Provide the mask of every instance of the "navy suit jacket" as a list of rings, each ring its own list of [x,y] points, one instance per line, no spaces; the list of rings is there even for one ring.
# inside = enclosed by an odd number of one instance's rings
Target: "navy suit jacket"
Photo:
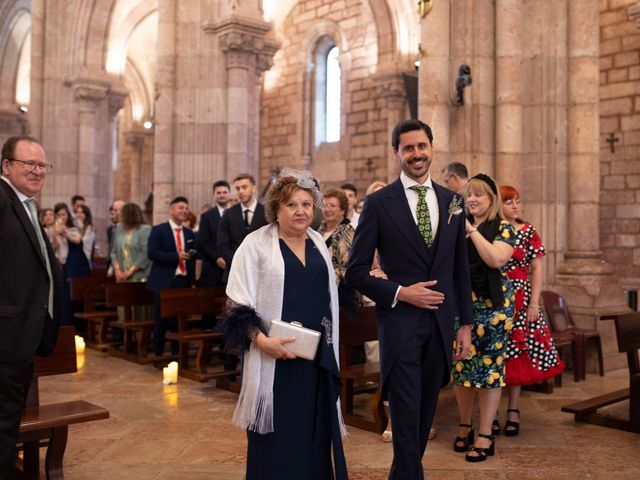
[[[58,330],[58,320],[62,315],[63,291],[63,277],[45,231],[40,227],[47,249],[47,253],[52,272],[54,291],[53,319],[48,313],[49,281],[46,265],[34,227],[23,205],[9,184],[0,178],[0,249],[3,253],[0,271],[0,362],[6,363],[31,362],[35,354],[44,356],[50,354],[55,346]]]
[[[225,260],[227,265],[224,276],[226,282],[231,265],[233,256],[247,234],[257,230],[268,223],[266,219],[264,206],[258,202],[248,231],[246,230],[242,213],[242,205],[239,203],[225,211],[220,222],[218,230],[218,247],[220,254]]]
[[[438,324],[446,356],[441,367],[447,369],[446,379],[448,383],[454,336],[454,315],[459,312],[461,325],[472,323],[473,319],[470,278],[465,233],[465,218],[463,214],[452,216],[449,223],[449,206],[455,193],[434,183],[439,209],[439,222],[434,243],[429,249],[424,241],[412,216],[401,181],[398,179],[390,185],[366,197],[354,238],[346,277],[349,284],[376,302],[381,358],[381,371],[383,386],[402,349],[416,329],[425,310],[404,302],[399,302],[392,308],[398,286],[408,286],[421,281],[437,280],[438,284],[430,288],[444,293],[445,300],[433,313]],[[369,275],[376,248],[379,254],[381,267],[389,279],[374,278]]]
[[[179,258],[174,237],[174,233],[168,221],[161,224],[153,226],[148,239],[147,251],[149,259],[153,262],[150,273],[147,279],[147,289],[157,292],[163,289],[169,288],[174,277],[179,262]],[[183,247],[184,251],[195,249],[196,245],[195,235],[191,229],[182,226],[185,243]],[[193,285],[195,277],[195,254],[186,262],[187,276],[189,284]]]
[[[201,216],[199,228],[197,235],[198,241],[198,249],[203,261],[201,282],[205,285],[210,286],[214,286],[222,282],[224,270],[216,265],[216,260],[221,256],[217,244],[218,228],[221,217],[217,206],[215,206]]]

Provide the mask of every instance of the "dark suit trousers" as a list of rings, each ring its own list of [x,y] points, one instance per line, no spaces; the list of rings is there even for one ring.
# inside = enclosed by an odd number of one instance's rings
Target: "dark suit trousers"
[[[393,428],[393,440],[394,458],[388,479],[393,480],[420,480],[424,478],[422,459],[427,445],[429,433],[435,412],[439,393],[443,383],[445,372],[445,356],[438,326],[434,314],[425,311],[416,330],[402,351],[390,373],[387,382],[389,404]]]
[[[154,296],[155,316],[154,321],[153,340],[154,352],[157,357],[163,355],[166,341],[165,337],[167,330],[177,330],[176,318],[172,317],[164,318],[161,317],[160,302],[160,291],[155,291]],[[190,286],[187,276],[175,276],[170,284],[169,289],[185,288],[189,288]],[[177,342],[173,341],[171,343],[172,354],[178,354],[178,346]]]
[[[33,374],[33,362],[26,363],[0,363],[0,480],[12,478],[13,467],[15,460],[15,445],[18,434],[21,417],[25,401],[31,382]]]

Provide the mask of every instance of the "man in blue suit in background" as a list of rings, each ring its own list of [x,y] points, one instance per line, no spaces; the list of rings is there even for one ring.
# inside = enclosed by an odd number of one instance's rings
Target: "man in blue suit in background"
[[[153,335],[154,352],[156,356],[162,356],[165,348],[165,334],[168,329],[175,330],[175,318],[162,318],[160,314],[160,291],[164,289],[189,288],[194,284],[195,276],[195,261],[196,247],[195,236],[192,230],[182,226],[189,212],[189,206],[187,198],[179,196],[171,201],[169,209],[169,221],[153,226],[148,241],[148,257],[153,263],[147,281],[147,288],[154,292],[155,320]],[[177,353],[177,344],[172,341],[172,353]]]
[[[454,315],[458,312],[461,326],[457,333],[456,356],[466,358],[470,345],[470,325],[473,321],[471,291],[465,234],[465,219],[461,197],[431,181],[429,170],[433,155],[432,145],[433,137],[430,127],[419,120],[406,120],[397,125],[392,133],[392,148],[402,170],[400,178],[386,187],[366,197],[353,242],[347,275],[348,283],[376,302],[381,362],[382,395],[388,397],[393,425],[394,458],[388,479],[399,480],[419,480],[425,478],[421,461],[425,451],[440,389],[449,382],[454,334]],[[373,277],[370,272],[376,249],[386,278]]]

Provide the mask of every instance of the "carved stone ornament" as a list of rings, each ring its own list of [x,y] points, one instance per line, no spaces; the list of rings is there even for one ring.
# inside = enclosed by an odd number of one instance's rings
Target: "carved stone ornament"
[[[377,95],[381,97],[388,98],[399,97],[404,99],[406,95],[404,80],[401,73],[392,72],[394,73],[386,73],[378,74],[373,77],[373,81],[375,85]]]

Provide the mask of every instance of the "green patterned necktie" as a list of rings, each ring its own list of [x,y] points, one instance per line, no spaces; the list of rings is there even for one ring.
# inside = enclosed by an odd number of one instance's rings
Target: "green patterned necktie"
[[[38,219],[35,203],[33,199],[28,199],[24,202],[27,206],[30,214],[30,219],[36,233],[41,251],[45,261],[48,277],[49,275],[49,281],[48,312],[51,317],[53,317],[53,279],[51,267],[45,241],[42,232]]]
[[[432,247],[433,239],[432,228],[429,211],[426,201],[426,197],[427,187],[418,185],[413,185],[411,189],[418,193],[419,198],[416,210],[417,224],[419,231],[426,243],[428,247]]]

